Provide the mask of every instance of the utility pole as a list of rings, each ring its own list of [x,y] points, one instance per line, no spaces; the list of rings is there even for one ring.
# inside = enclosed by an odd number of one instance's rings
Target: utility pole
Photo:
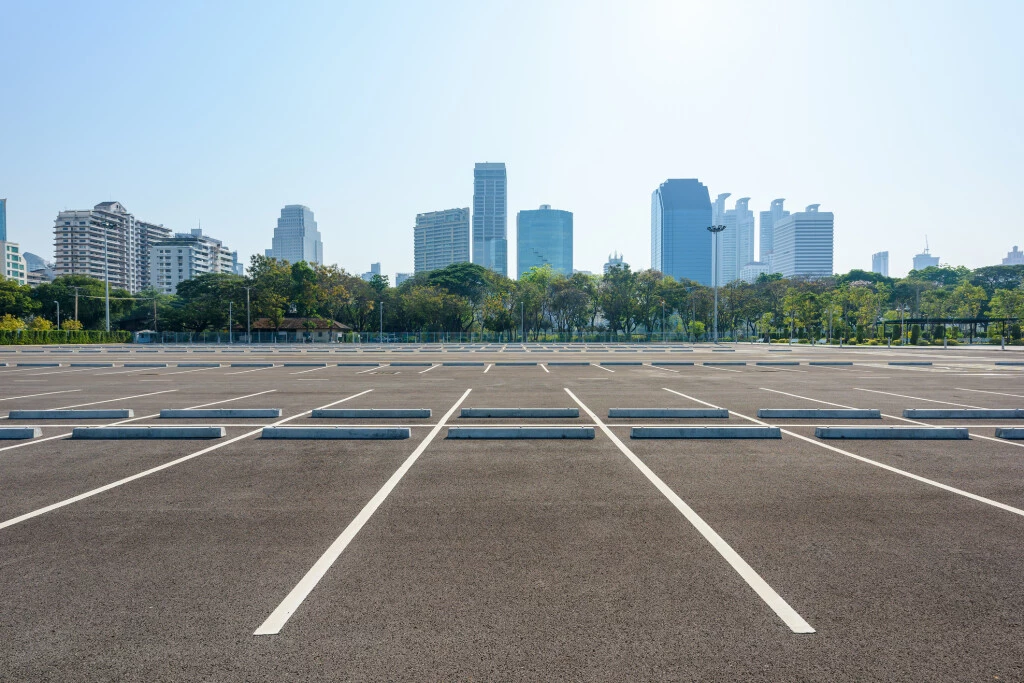
[[[714,244],[713,274],[714,290],[714,308],[713,331],[713,337],[714,343],[718,344],[718,304],[719,298],[718,285],[719,260],[718,243],[718,237],[719,233],[726,229],[726,225],[708,226],[707,230],[713,234]]]
[[[74,309],[74,319],[77,321],[79,317],[78,307],[79,295],[79,291],[80,287],[76,286],[74,288],[75,292]]]
[[[661,303],[662,309],[662,324],[661,328],[662,336],[662,343],[664,343],[666,338],[665,335],[665,302],[663,299]]]
[[[56,306],[56,318],[57,324],[56,329],[60,331],[60,306],[59,301],[53,301]]]
[[[228,323],[229,337],[229,344],[233,344],[233,327],[232,320],[233,308],[233,302],[229,301],[229,319]]]
[[[155,296],[152,301],[153,301],[153,305],[154,327],[154,332],[158,332],[157,308],[157,300]]]
[[[383,312],[384,302],[380,300],[380,334],[379,343],[383,343],[384,338],[383,337]]]
[[[522,336],[522,343],[525,343],[526,339],[525,328],[525,303],[521,300],[521,314]]]

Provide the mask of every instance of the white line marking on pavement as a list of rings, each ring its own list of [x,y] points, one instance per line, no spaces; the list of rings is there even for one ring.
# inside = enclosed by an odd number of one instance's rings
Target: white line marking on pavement
[[[93,367],[91,368],[78,368],[67,370],[53,370],[49,372],[40,372],[30,373],[25,375],[26,377],[31,376],[39,376],[57,374],[61,374],[83,372],[97,369]]]
[[[967,391],[971,392],[980,393],[990,394],[1002,396],[1020,398],[1024,398],[1024,395],[1020,395],[998,392],[986,391],[961,388],[955,388],[956,390],[961,391]]]
[[[980,408],[977,406],[955,403],[951,402],[917,397],[876,390],[858,388],[854,388],[855,390],[874,393],[882,394],[897,397],[934,403],[974,409]]]
[[[47,392],[36,394],[19,396],[11,397],[0,398],[0,401],[23,399],[48,395],[61,394],[66,393],[79,392],[83,390],[79,389],[74,389],[72,390],[66,390]]]
[[[324,366],[322,367],[315,367],[313,368],[290,373],[291,375],[304,374],[308,373],[327,369],[330,366]]]
[[[704,364],[695,367],[699,367],[712,370],[720,371],[724,371],[738,373],[742,371],[725,368],[710,366]]]
[[[784,395],[800,399],[831,406],[847,409],[857,409],[851,406],[815,399],[782,391],[760,387],[761,390]]]
[[[260,433],[264,427],[261,427],[228,440],[142,472],[116,481],[84,493],[44,507],[0,523],[0,530],[66,506],[163,470]],[[299,418],[312,411],[303,412],[281,420],[268,426],[277,426]],[[329,404],[321,408],[326,408],[352,399],[372,391],[370,389]]]
[[[743,558],[709,525],[627,447],[618,438],[573,392],[565,388],[570,397],[585,411],[602,431],[618,448],[679,511],[761,598],[783,621],[795,633],[814,633],[815,631]]]
[[[722,409],[721,407],[701,400],[674,390],[667,388],[663,388],[663,390],[672,393],[708,407],[716,409]]]
[[[433,364],[428,368],[421,371],[420,370],[418,374],[423,374],[428,372],[438,367],[440,367],[440,364]]]
[[[390,367],[385,365],[386,366],[379,366],[375,367],[365,370],[359,371],[354,374],[359,374],[370,373],[375,372],[385,367]]]
[[[654,370],[674,373],[679,374],[681,371],[668,368],[654,366],[653,364],[643,364]]]
[[[149,371],[154,371],[159,368],[135,368],[137,369],[132,369],[113,372],[103,372],[97,373],[92,376],[101,377],[113,375],[127,374],[131,374]]]
[[[791,436],[820,447],[855,459],[912,479],[1007,511],[1024,517],[1024,510],[953,487],[891,466],[835,447],[824,443],[814,438],[807,437],[780,426],[781,433]],[[772,426],[766,422],[730,410],[733,415],[763,426]],[[901,420],[927,426],[933,426],[900,417],[895,417]],[[819,401],[827,404],[829,402]]]
[[[246,370],[241,371],[231,372],[224,373],[225,376],[229,375],[250,373],[263,370],[267,370],[276,368],[281,366],[274,365],[269,367],[263,367]]]
[[[214,405],[217,405],[253,397],[269,393],[277,392],[276,388],[238,397],[195,406],[190,406],[184,410],[191,410],[198,409]]]
[[[592,363],[591,366],[603,370],[610,373],[614,373],[615,371],[600,365]]]
[[[484,375],[485,374],[493,367],[493,364],[488,364],[484,371]]]
[[[437,435],[472,390],[468,388],[458,400],[377,493],[370,500],[271,614],[252,635],[273,635],[279,633],[290,618],[358,533]]]
[[[95,405],[144,397],[161,394],[176,392],[178,390],[165,390],[161,391],[123,397],[86,403],[63,406],[56,410],[63,410]]]
[[[542,364],[539,364],[541,369],[545,371],[545,373],[551,374],[549,370],[544,363],[540,363]]]
[[[195,372],[206,371],[208,370],[219,369],[215,367],[204,367],[200,368],[197,368],[185,370],[181,370],[172,372],[157,373],[163,375],[168,375],[185,374]]]

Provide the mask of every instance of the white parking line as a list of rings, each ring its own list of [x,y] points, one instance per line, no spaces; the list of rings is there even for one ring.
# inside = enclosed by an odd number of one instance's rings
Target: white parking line
[[[710,366],[703,364],[695,367],[699,367],[712,370],[720,371],[724,371],[736,373],[741,373],[741,371],[726,368]]]
[[[185,410],[192,410],[235,401],[275,392],[278,390],[274,389],[271,389],[250,394],[234,398],[222,400],[214,402],[185,408]]]
[[[545,373],[551,374],[549,370],[544,363],[540,363],[542,364],[539,364],[541,369],[545,371]]]
[[[150,371],[154,371],[159,368],[133,368],[135,369],[124,370],[113,372],[103,372],[97,373],[92,376],[101,377],[113,375],[128,374]]]
[[[354,374],[361,374],[375,372],[383,368],[389,366],[378,366],[365,370],[359,371]]]
[[[171,372],[157,373],[163,375],[168,375],[185,374],[195,372],[217,369],[219,369],[215,367],[205,367],[201,368],[197,368],[185,370]]]
[[[1024,398],[1024,395],[1020,395],[998,392],[986,391],[961,388],[955,388],[956,390],[961,391],[966,391],[978,393],[990,394],[1002,396],[1020,398]]]
[[[419,372],[418,374],[423,374],[428,372],[438,367],[440,367],[440,364],[435,364],[430,366],[430,367]]]
[[[263,367],[240,371],[223,373],[225,376],[229,375],[250,373],[263,370],[267,370],[276,368],[281,366],[274,365],[269,367]]]
[[[484,375],[485,374],[493,367],[493,364],[488,364],[484,371]]]
[[[95,366],[90,368],[79,368],[64,370],[52,370],[49,372],[40,372],[30,373],[25,375],[26,377],[33,376],[39,376],[57,374],[75,373],[88,371],[92,370],[96,370]]]
[[[0,398],[0,401],[23,399],[48,395],[61,394],[66,393],[79,392],[83,390],[79,389],[74,389],[72,390],[66,390],[47,392],[36,394],[19,396],[11,397]]]
[[[291,375],[304,374],[321,370],[326,370],[329,366],[324,366],[322,367],[315,367],[313,368],[290,373]]]
[[[721,407],[701,400],[696,398],[668,388],[662,388],[666,391],[677,395],[705,406],[712,408],[721,410]]]
[[[962,404],[945,401],[910,396],[883,391],[859,388],[854,388],[855,390],[860,391],[882,394],[897,397],[934,403],[972,409],[977,409],[980,407],[977,406]]]
[[[47,506],[0,523],[0,530],[66,506],[163,470],[260,433],[263,427],[254,430],[175,460],[116,481],[84,493]],[[367,390],[321,407],[320,409],[327,408],[358,397],[371,391]],[[299,418],[312,411],[303,412],[281,420],[268,426],[277,426]]]
[[[564,388],[570,397],[585,411],[602,431],[617,447],[676,508],[730,565],[740,576],[782,620],[795,633],[814,633],[815,631],[743,558],[709,525],[627,447],[622,442],[601,419],[567,388]],[[698,403],[705,403],[696,399]]]
[[[472,390],[468,388],[384,485],[370,500],[271,614],[257,629],[253,635],[273,635],[279,633],[287,622],[353,539],[433,440]]]
[[[592,363],[591,366],[605,371],[610,373],[614,373],[615,371],[601,365]]]
[[[856,409],[854,407],[821,400],[772,389],[761,387],[761,390],[784,395],[821,404],[833,406],[846,409]]]
[[[114,402],[144,397],[161,394],[176,392],[178,390],[165,390],[161,391],[129,396],[86,403],[65,406],[61,406],[58,410],[63,410]]]

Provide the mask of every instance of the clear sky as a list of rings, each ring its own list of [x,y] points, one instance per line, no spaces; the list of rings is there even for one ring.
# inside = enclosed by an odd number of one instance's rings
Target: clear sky
[[[297,202],[313,208],[323,236],[325,260],[359,274],[380,260],[385,273],[412,271],[415,213],[471,205],[473,162],[504,161],[508,167],[510,271],[514,269],[515,212],[545,203],[575,213],[575,267],[599,272],[609,253],[618,249],[635,268],[650,264],[650,194],[666,178],[698,177],[716,193],[749,196],[755,213],[782,196],[793,211],[815,202],[836,214],[836,269],[869,268],[872,252],[889,249],[891,275],[904,274],[926,238],[942,261],[974,267],[999,263],[1014,244],[1024,244],[1019,194],[1024,182],[1024,53],[1020,33],[1024,2],[876,1],[740,2],[675,0],[286,2],[63,2],[0,0],[0,197],[8,197],[8,238],[50,259],[56,212],[117,199],[139,218],[183,231],[198,225],[247,257],[268,248],[281,206]]]

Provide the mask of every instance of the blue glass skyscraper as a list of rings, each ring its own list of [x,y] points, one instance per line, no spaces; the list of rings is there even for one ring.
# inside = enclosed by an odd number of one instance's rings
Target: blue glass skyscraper
[[[472,224],[472,262],[483,266],[503,275],[507,275],[507,177],[504,163],[476,163],[474,169],[474,186]]]
[[[524,210],[517,213],[517,269],[520,277],[535,266],[550,265],[555,272],[568,276],[573,274],[573,214],[567,211],[551,209],[550,205],[541,205],[538,210]]]
[[[302,262],[323,264],[322,243],[313,212],[307,207],[302,205],[287,205],[281,211],[274,234],[271,249],[266,251],[266,256],[293,263]]]
[[[684,278],[706,285],[712,285],[712,235],[707,230],[712,221],[712,208],[708,189],[696,179],[669,179],[652,193],[651,262],[653,268],[678,280]]]
[[[7,241],[6,210],[6,198],[0,198],[0,242]]]

